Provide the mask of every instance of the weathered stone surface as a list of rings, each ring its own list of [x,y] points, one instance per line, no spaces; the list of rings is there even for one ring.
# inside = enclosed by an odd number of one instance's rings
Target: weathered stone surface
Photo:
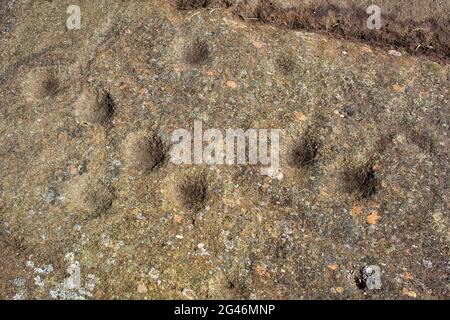
[[[409,54],[400,48],[374,47],[317,34],[243,21],[224,7],[180,11],[166,1],[155,1],[145,4],[140,1],[81,1],[82,21],[81,30],[65,30],[66,8],[60,1],[16,1],[8,12],[8,23],[14,21],[9,32],[0,34],[0,298],[256,298],[289,299],[316,298],[352,299],[449,298],[449,118],[449,64]],[[144,131],[158,137],[163,146],[170,146],[172,131],[181,127],[191,131],[195,119],[202,121],[204,129],[251,128],[281,129],[281,180],[260,175],[259,166],[244,165],[236,166],[176,165],[163,159],[153,146],[141,154],[135,153],[141,148],[127,148],[129,139]],[[383,272],[381,290],[367,290],[357,285],[363,266],[379,265]],[[79,265],[82,285],[79,290],[64,288],[67,270]],[[114,103],[113,117],[97,110],[97,93],[108,93]],[[41,89],[50,73],[55,81],[45,95]],[[42,267],[52,265],[52,272],[40,273]],[[388,54],[390,49],[401,50],[402,56]],[[80,101],[93,108],[84,113]],[[149,157],[152,162],[147,168],[140,165]]]

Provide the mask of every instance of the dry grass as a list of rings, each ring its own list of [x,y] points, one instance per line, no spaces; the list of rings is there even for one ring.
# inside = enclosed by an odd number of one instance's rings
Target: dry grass
[[[294,71],[296,66],[294,61],[292,58],[285,56],[278,58],[276,62],[277,63],[276,65],[278,69],[282,74],[287,75],[292,74]]]
[[[288,159],[291,166],[299,169],[307,167],[313,165],[316,159],[317,154],[319,147],[319,143],[315,137],[310,134],[306,134],[298,143],[293,146]]]
[[[210,0],[177,0],[173,1],[174,4],[178,10],[190,10],[207,7],[211,2]]]
[[[189,65],[195,66],[196,65],[200,65],[206,62],[210,54],[210,52],[207,44],[204,40],[196,39],[189,44],[184,48],[183,56],[184,62]]]
[[[60,84],[59,80],[55,74],[54,73],[50,73],[46,79],[44,81],[42,85],[42,91],[43,89],[42,96],[45,97],[52,97],[54,96],[59,92],[60,88]]]
[[[188,10],[209,7],[215,7],[232,8],[232,12],[246,21],[255,21],[272,24],[298,30],[304,30],[324,33],[339,37],[363,42],[378,46],[393,48],[403,48],[412,54],[423,54],[439,61],[447,61],[450,57],[450,20],[443,14],[432,12],[428,14],[418,14],[419,9],[412,10],[417,13],[412,15],[409,9],[412,5],[407,3],[396,6],[390,4],[382,3],[382,30],[370,30],[367,26],[368,15],[366,11],[368,4],[361,1],[323,1],[319,0],[304,2],[296,2],[291,6],[280,6],[277,1],[267,0],[227,0],[180,0],[176,2],[176,7],[181,10]],[[428,7],[430,0],[423,3],[419,2],[414,4],[422,8],[422,12],[429,12]],[[443,10],[448,9],[448,5],[442,4],[437,6]]]
[[[192,212],[196,212],[203,208],[206,202],[207,198],[207,187],[205,181],[203,177],[193,177],[195,178],[188,179],[182,182],[179,186],[179,200],[181,205],[186,209]]]
[[[99,103],[100,104],[100,108],[104,111],[104,121],[108,122],[109,121],[113,118],[115,110],[115,101],[111,94],[108,92],[104,92],[103,96]]]
[[[344,191],[350,194],[354,194],[358,198],[367,198],[373,195],[377,192],[378,186],[378,181],[375,175],[375,173],[371,165],[364,165],[364,166],[348,168],[342,172],[342,179]]]

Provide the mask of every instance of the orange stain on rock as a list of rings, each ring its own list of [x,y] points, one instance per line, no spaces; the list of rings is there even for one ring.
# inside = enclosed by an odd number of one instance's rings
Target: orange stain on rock
[[[226,82],[226,85],[231,88],[233,89],[237,88],[237,83],[234,81],[230,80]]]
[[[306,116],[301,112],[300,111],[296,111],[295,113],[294,111],[295,121],[299,123],[300,123],[306,120]]]
[[[403,288],[402,290],[402,294],[409,297],[414,298],[418,297],[417,296],[417,293],[415,291],[407,289],[408,288]]]
[[[259,276],[263,276],[265,277],[269,276],[269,274],[267,270],[266,266],[262,265],[260,265],[256,267],[256,272],[257,272]]]
[[[260,42],[256,41],[254,41],[253,43],[252,41],[253,46],[258,49],[261,49],[262,48],[264,44]]]
[[[395,92],[399,93],[403,93],[405,90],[405,86],[403,85],[398,84],[394,84],[392,87]]]
[[[409,272],[405,272],[403,275],[403,279],[408,280],[413,280],[414,278],[414,276]]]
[[[379,219],[380,219],[380,217],[377,211],[374,211],[370,213],[367,217],[367,222],[372,225],[373,225],[377,224]]]
[[[143,293],[147,293],[147,288],[144,282],[140,282],[137,287],[137,288],[138,293],[145,294]]]
[[[329,264],[327,267],[331,270],[337,270],[338,266],[337,264]]]

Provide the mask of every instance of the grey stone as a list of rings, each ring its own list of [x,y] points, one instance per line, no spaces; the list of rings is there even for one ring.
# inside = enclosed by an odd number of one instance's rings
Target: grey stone
[[[52,188],[49,188],[45,194],[43,195],[43,199],[45,203],[50,204],[54,204],[58,198],[59,196],[58,192]]]
[[[362,273],[362,279],[365,284],[365,287],[369,290],[380,290],[382,287],[381,276],[381,272],[380,268],[376,265],[371,265],[363,268]]]
[[[18,277],[14,279],[14,285],[17,287],[23,287],[25,285],[26,281],[25,279],[21,277]]]

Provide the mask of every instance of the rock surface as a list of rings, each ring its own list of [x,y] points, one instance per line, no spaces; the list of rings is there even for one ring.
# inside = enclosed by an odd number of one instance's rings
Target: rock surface
[[[81,1],[82,22],[80,30],[66,30],[67,4],[63,1],[27,1],[2,1],[0,56],[0,297],[7,299],[211,298],[292,299],[369,299],[450,298],[449,135],[449,65],[444,61],[432,61],[423,56],[413,56],[399,48],[376,47],[322,35],[243,20],[224,7],[180,11],[166,1]],[[261,175],[258,165],[176,165],[165,159],[173,130],[183,128],[192,131],[194,120],[201,120],[205,129],[250,128],[281,129],[281,180]],[[368,290],[357,285],[363,267],[377,264],[383,272],[381,290]],[[141,146],[139,138],[142,132],[158,141]],[[80,275],[79,289],[67,274]],[[393,49],[402,51],[402,56],[388,54]]]

